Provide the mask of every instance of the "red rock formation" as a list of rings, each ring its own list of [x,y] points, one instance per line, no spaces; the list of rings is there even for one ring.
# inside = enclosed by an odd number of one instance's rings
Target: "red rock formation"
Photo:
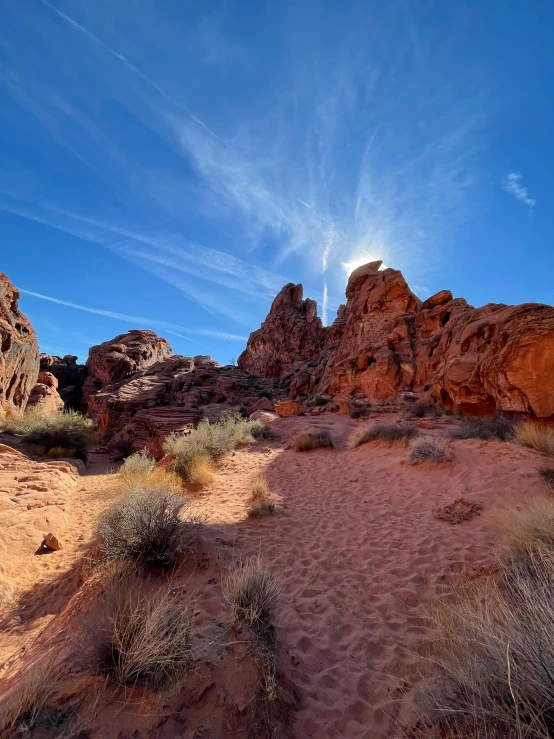
[[[39,360],[37,338],[29,321],[18,309],[19,292],[4,273],[0,272],[0,416],[8,414],[19,414],[25,410],[32,389],[36,383],[39,370]]]
[[[45,354],[40,354],[40,370],[52,373],[58,382],[58,391],[60,396],[64,402],[66,408],[70,409],[79,410],[82,404],[82,394],[83,386],[86,375],[86,366],[77,363],[77,356],[71,355],[67,355],[62,358]]]
[[[295,353],[288,339],[292,326],[304,326],[303,320],[287,321],[280,317],[291,314],[275,303],[261,329],[250,336],[246,350],[241,357],[241,365],[251,367],[264,376],[273,376],[272,355],[280,355],[280,376],[289,378],[292,397],[308,392],[325,393],[340,399],[339,407],[348,408],[348,398],[384,400],[412,391],[427,395],[446,407],[477,414],[498,411],[530,413],[543,418],[554,414],[554,307],[528,303],[520,306],[488,305],[475,309],[462,298],[454,299],[449,291],[444,290],[422,302],[412,293],[400,272],[392,269],[380,270],[381,262],[375,262],[359,268],[351,274],[346,291],[347,304],[340,307],[334,324],[323,330],[320,353],[316,354],[313,340],[308,344],[309,350],[302,355],[301,345]],[[315,308],[311,305],[312,323]],[[281,331],[286,335],[272,335]]]
[[[283,287],[274,300],[268,316],[259,329],[251,334],[245,350],[238,359],[239,368],[257,375],[270,378],[282,376],[297,358],[318,356],[323,346],[324,331],[321,321],[317,316],[317,303],[309,299],[303,300],[303,286],[290,283]]]
[[[57,391],[58,382],[52,373],[40,371],[38,377],[38,381],[32,391],[27,405],[27,409],[37,410],[45,414],[49,414],[64,409],[64,402]]]
[[[90,396],[107,386],[120,382],[139,371],[171,356],[172,352],[170,345],[166,339],[158,337],[155,332],[148,330],[132,330],[124,334],[118,336],[114,339],[92,347],[89,351],[89,355],[86,366],[87,370],[87,377],[83,386],[83,403],[86,408]]]

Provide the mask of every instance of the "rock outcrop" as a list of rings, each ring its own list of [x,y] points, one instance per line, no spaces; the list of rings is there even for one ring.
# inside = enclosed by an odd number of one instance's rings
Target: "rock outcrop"
[[[90,397],[105,387],[122,381],[139,371],[172,356],[171,346],[166,339],[158,337],[155,332],[148,330],[131,330],[125,334],[119,335],[112,340],[93,347],[89,350],[89,355],[86,365],[87,376],[83,386],[83,405],[85,410]]]
[[[25,410],[31,392],[37,381],[39,369],[39,356],[36,335],[28,319],[18,309],[19,292],[4,273],[0,272],[0,416],[21,413]]]
[[[88,398],[88,412],[96,424],[100,443],[112,452],[126,453],[143,448],[148,448],[155,453],[159,452],[161,440],[170,432],[181,432],[191,428],[203,417],[215,422],[226,411],[236,412],[240,410],[246,412],[262,398],[272,407],[266,395],[272,395],[269,382],[252,376],[233,366],[221,366],[206,356],[186,357],[175,355],[137,371],[122,381],[111,383]]]
[[[554,414],[554,307],[536,304],[513,306],[490,304],[477,309],[444,290],[422,302],[410,289],[401,273],[392,269],[380,270],[381,262],[374,262],[359,268],[351,274],[346,291],[347,303],[339,308],[335,322],[331,326],[311,332],[307,351],[303,353],[289,337],[301,335],[308,322],[297,312],[283,309],[283,299],[275,301],[263,326],[251,336],[239,363],[267,377],[276,375],[273,357],[279,357],[279,376],[289,380],[292,398],[309,393],[326,394],[339,399],[341,408],[349,407],[348,399],[383,400],[411,391],[432,398],[445,407],[479,415],[496,411],[528,413],[544,419]],[[315,325],[315,304],[310,301],[310,325]],[[294,322],[282,318],[294,315]],[[279,295],[287,294],[289,285]]]
[[[36,410],[43,414],[47,415],[64,409],[64,402],[58,392],[58,381],[51,372],[40,371],[38,377],[38,381],[31,392],[27,406],[28,410]]]
[[[317,303],[310,299],[303,300],[303,286],[290,283],[283,287],[274,300],[268,316],[259,329],[251,334],[245,350],[238,359],[238,366],[245,371],[268,378],[281,377],[295,361],[301,358],[318,356],[323,346],[324,330],[321,321],[317,315]]]
[[[86,366],[77,363],[77,356],[71,355],[67,355],[62,358],[45,354],[40,354],[40,370],[51,373],[58,380],[58,391],[67,409],[80,410],[82,403],[83,384],[86,377]]]

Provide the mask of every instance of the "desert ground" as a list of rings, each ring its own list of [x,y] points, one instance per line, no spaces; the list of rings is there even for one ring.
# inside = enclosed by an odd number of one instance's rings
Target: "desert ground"
[[[66,671],[55,691],[62,706],[87,691],[98,696],[67,735],[98,737],[163,737],[274,736],[387,739],[412,735],[418,726],[420,694],[427,670],[426,647],[433,635],[425,617],[432,603],[447,596],[462,582],[471,582],[494,574],[501,537],[491,514],[503,508],[525,507],[549,493],[537,470],[546,456],[515,443],[472,439],[448,441],[451,461],[408,464],[405,443],[370,442],[349,450],[346,441],[354,429],[384,419],[356,420],[334,414],[313,417],[278,418],[272,425],[275,436],[231,452],[218,461],[214,480],[200,490],[188,491],[192,507],[206,518],[197,550],[184,557],[171,577],[171,588],[195,597],[194,629],[200,648],[193,668],[178,686],[161,693],[118,687],[88,673],[78,650],[81,624],[96,587],[81,563],[91,546],[97,514],[111,502],[119,465],[106,454],[93,452],[86,467],[81,462],[77,484],[66,500],[67,525],[57,533],[63,549],[3,563],[3,584],[10,597],[5,599],[0,640],[0,665],[6,680],[48,644],[54,644]],[[271,719],[252,728],[247,696],[254,669],[247,661],[249,648],[231,627],[220,584],[227,568],[234,562],[260,555],[282,585],[274,625],[279,668],[286,683],[285,716],[271,729]],[[274,515],[250,520],[245,514],[251,480],[263,471],[277,505]],[[294,439],[305,432],[329,431],[335,446],[301,453],[293,447]],[[461,498],[482,511],[455,523],[437,518],[437,511]],[[424,435],[444,436],[456,421],[411,421]],[[4,433],[0,442],[17,447],[20,440]],[[384,420],[399,423],[402,418],[390,413]]]

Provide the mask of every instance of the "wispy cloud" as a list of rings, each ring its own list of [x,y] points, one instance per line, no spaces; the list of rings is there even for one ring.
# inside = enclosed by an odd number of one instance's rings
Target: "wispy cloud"
[[[502,184],[505,191],[524,204],[525,204],[531,212],[536,204],[536,200],[530,197],[528,191],[527,187],[522,184],[522,175],[517,172],[510,172],[504,179]]]
[[[74,303],[57,298],[21,288],[19,288],[20,293],[71,308],[132,324],[136,327],[154,327],[188,340],[194,343],[198,343],[189,337],[188,334],[233,341],[246,341],[247,337],[239,335],[208,329],[188,328],[171,323],[155,319],[121,313],[104,309],[95,308]]]
[[[322,308],[322,319],[323,325],[327,325],[328,321],[328,305],[329,301],[327,281],[324,281],[323,289]]]

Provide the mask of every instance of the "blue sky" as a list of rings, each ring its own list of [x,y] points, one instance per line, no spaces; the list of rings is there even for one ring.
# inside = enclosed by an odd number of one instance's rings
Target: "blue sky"
[[[348,270],[375,257],[402,271],[420,298],[447,287],[476,305],[488,302],[554,302],[554,180],[551,176],[554,123],[554,4],[539,1],[423,0],[190,2],[186,0],[0,0],[0,266],[23,291],[21,307],[35,325],[43,351],[85,357],[89,346],[133,328],[152,328],[169,339],[176,353],[210,354],[224,364],[239,354],[250,331],[258,327],[278,289],[288,281],[303,282],[306,295],[317,299],[323,320],[330,323],[343,296]]]

